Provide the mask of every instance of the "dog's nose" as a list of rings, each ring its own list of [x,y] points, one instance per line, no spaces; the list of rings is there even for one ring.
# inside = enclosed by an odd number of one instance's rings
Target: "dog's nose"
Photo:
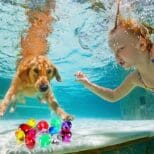
[[[41,92],[45,92],[48,88],[49,86],[45,84],[42,84],[42,86],[41,84],[39,88]]]

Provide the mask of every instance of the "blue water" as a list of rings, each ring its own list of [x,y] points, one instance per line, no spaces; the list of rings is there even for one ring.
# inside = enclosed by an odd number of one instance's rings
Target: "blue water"
[[[78,0],[57,0],[57,4],[55,14],[57,20],[53,24],[53,32],[48,39],[50,51],[49,53],[49,57],[57,67],[62,77],[63,82],[59,83],[54,80],[51,82],[54,93],[60,105],[68,112],[76,117],[85,118],[119,119],[152,119],[154,116],[154,95],[150,92],[144,90],[140,88],[137,88],[126,97],[115,103],[110,103],[96,96],[87,90],[79,83],[75,81],[74,73],[80,70],[86,74],[92,82],[110,88],[116,88],[122,81],[130,71],[125,71],[119,66],[117,66],[112,52],[108,46],[108,30],[112,27],[115,13],[115,3],[111,0],[104,0],[105,9],[93,9],[90,1]],[[17,56],[20,50],[20,37],[28,27],[27,19],[24,13],[25,9],[19,4],[24,4],[24,1],[9,1],[1,0],[0,3],[0,56],[0,99],[2,99],[10,85],[11,80],[15,73],[15,64]],[[33,117],[36,118],[46,118],[54,115],[49,109],[47,105],[40,104],[36,99],[27,99],[26,105],[18,104],[15,114],[7,112],[3,119],[20,119]],[[146,20],[152,24],[153,18],[152,7],[150,7],[153,1],[129,1],[132,6],[132,15],[140,20]],[[145,3],[144,6],[146,10],[142,12],[143,7],[142,3]],[[125,0],[122,6],[126,6]],[[137,14],[140,10],[141,12]]]

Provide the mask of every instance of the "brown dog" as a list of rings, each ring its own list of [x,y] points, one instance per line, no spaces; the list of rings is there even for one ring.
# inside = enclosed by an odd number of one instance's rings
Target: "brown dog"
[[[14,78],[9,89],[6,94],[3,100],[0,104],[0,115],[2,116],[6,110],[9,104],[12,102],[13,106],[10,111],[14,111],[15,106],[17,101],[18,102],[24,102],[24,97],[26,96],[31,97],[35,96],[36,97],[42,102],[48,102],[48,103],[52,108],[62,119],[71,120],[72,120],[72,116],[68,114],[61,108],[59,106],[50,88],[50,80],[55,77],[57,81],[61,82],[61,78],[56,67],[50,62],[46,55],[48,50],[47,40],[46,39],[48,35],[51,31],[50,24],[52,23],[53,19],[49,10],[54,9],[55,3],[54,4],[53,1],[48,1],[49,3],[43,11],[37,10],[30,10],[27,12],[29,23],[30,21],[30,27],[25,37],[21,39],[21,48],[22,48],[20,61],[19,59],[17,62],[17,70]]]

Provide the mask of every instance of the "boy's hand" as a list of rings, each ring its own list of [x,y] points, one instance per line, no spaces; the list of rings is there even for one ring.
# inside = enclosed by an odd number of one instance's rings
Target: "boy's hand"
[[[85,74],[79,71],[74,75],[76,76],[76,80],[84,84],[86,84],[90,81],[89,80]]]

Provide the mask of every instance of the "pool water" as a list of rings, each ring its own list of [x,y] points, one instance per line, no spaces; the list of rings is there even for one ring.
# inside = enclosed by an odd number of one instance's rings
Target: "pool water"
[[[112,127],[115,121],[121,130],[124,125],[120,122],[124,120],[124,123],[130,120],[142,120],[142,129],[144,132],[144,123],[146,131],[152,133],[154,114],[154,93],[140,88],[137,88],[131,92],[128,96],[115,103],[110,103],[105,100],[101,99],[90,92],[75,80],[74,74],[79,70],[84,72],[92,82],[113,89],[117,87],[132,70],[125,70],[116,64],[113,53],[112,52],[108,45],[108,33],[111,27],[112,28],[115,15],[115,0],[100,0],[100,5],[93,5],[92,1],[88,0],[56,0],[56,7],[54,15],[56,19],[53,24],[53,33],[48,37],[49,51],[49,59],[51,59],[57,67],[62,78],[62,82],[59,83],[54,80],[51,82],[54,93],[59,103],[64,109],[75,117],[74,123],[74,127],[75,141],[76,143],[81,134],[77,130],[77,125],[81,122],[80,130],[82,133],[84,127],[87,132],[89,127],[90,134],[94,131],[90,129],[92,127],[96,128],[94,123],[101,124],[100,128],[103,129],[103,125],[107,128]],[[3,99],[15,73],[15,67],[17,56],[21,49],[20,44],[21,35],[25,33],[29,26],[25,13],[24,5],[28,3],[23,0],[0,0],[0,21],[1,25],[0,30],[1,37],[0,38],[0,99]],[[5,138],[3,142],[0,146],[5,152],[14,146],[14,133],[15,128],[20,122],[30,118],[41,119],[49,119],[56,116],[49,108],[47,105],[42,104],[35,99],[30,98],[26,98],[26,104],[22,104],[18,103],[16,111],[13,113],[9,113],[9,108],[0,121],[0,134],[1,138]],[[154,4],[152,0],[123,0],[121,8],[122,12],[127,16],[129,15],[141,21],[145,21],[154,26],[153,6]],[[132,129],[134,125],[139,128],[135,121],[132,122],[128,128]],[[107,120],[112,121],[108,127],[104,124],[106,119]],[[40,5],[39,0],[33,0],[32,2],[36,5]],[[89,141],[88,146],[92,144],[90,139]],[[8,146],[8,142],[13,145]],[[88,128],[84,126],[85,122]],[[101,133],[96,134],[98,137]],[[150,126],[148,130],[147,124]],[[140,137],[144,137],[144,133]],[[149,136],[148,132],[145,136]],[[9,135],[11,139],[7,139]],[[79,146],[74,144],[72,145]]]

